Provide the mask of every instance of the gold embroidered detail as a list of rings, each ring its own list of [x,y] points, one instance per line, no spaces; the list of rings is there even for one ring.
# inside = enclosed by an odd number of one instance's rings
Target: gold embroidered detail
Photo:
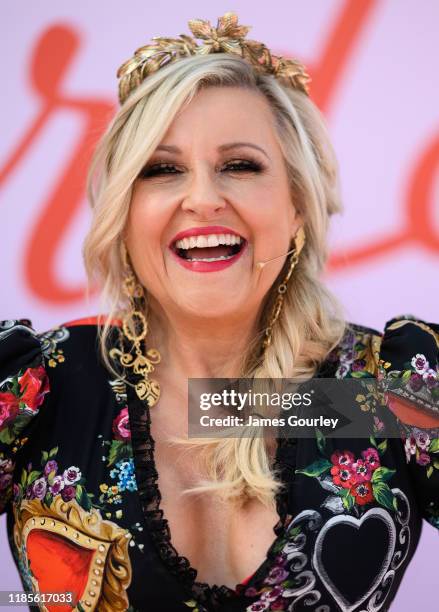
[[[128,547],[132,537],[128,530],[123,529],[114,523],[103,519],[98,510],[94,508],[87,512],[74,500],[66,502],[60,497],[55,497],[49,508],[39,500],[23,500],[20,505],[13,504],[15,521],[14,528],[14,540],[19,556],[27,555],[27,540],[34,530],[47,533],[66,541],[67,546],[73,545],[92,552],[91,560],[88,571],[88,579],[81,598],[74,610],[99,610],[99,612],[111,612],[115,610],[126,610],[129,605],[126,590],[131,583],[132,571]],[[39,585],[36,577],[31,575],[34,591],[39,594]],[[40,603],[40,609],[47,612],[47,608]],[[23,564],[27,566],[27,559],[20,558]]]
[[[372,375],[376,376],[378,372],[378,367],[380,363],[380,355],[382,340],[383,339],[381,335],[371,334],[370,337],[370,349],[368,353],[368,358],[365,363],[367,363],[366,368]]]

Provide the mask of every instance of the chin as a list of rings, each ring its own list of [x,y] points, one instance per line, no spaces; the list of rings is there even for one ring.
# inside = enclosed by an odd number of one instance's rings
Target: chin
[[[210,298],[205,296],[200,300],[194,299],[187,303],[187,295],[184,303],[179,302],[178,305],[180,311],[192,317],[196,316],[201,319],[205,319],[220,320],[230,318],[234,316],[239,312],[245,311],[245,302],[230,302],[224,292],[212,294]]]

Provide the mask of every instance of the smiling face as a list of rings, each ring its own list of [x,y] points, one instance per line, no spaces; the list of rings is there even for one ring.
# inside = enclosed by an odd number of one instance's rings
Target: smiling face
[[[293,205],[286,167],[276,136],[272,111],[263,94],[242,88],[209,87],[201,90],[174,120],[162,141],[148,161],[134,185],[126,232],[126,242],[133,266],[140,281],[165,311],[211,318],[248,316],[258,311],[265,296],[283,266],[285,258],[279,258],[261,270],[254,264],[286,253],[301,222]]]

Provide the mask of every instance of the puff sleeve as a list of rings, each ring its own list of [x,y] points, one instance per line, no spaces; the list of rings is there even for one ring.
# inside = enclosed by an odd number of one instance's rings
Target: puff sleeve
[[[41,409],[49,390],[49,380],[44,365],[44,360],[40,341],[31,326],[30,321],[23,320],[19,321],[0,321],[0,512],[4,512],[13,492],[13,480],[16,456],[20,449],[26,442],[36,417]]]
[[[430,523],[439,529],[439,324],[424,321],[412,315],[401,315],[390,320],[386,323],[380,346],[378,366],[378,378],[388,384],[386,388],[387,405],[396,416],[404,448],[407,465],[422,516]]]

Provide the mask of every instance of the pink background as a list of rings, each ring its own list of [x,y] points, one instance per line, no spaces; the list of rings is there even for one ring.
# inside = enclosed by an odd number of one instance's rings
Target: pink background
[[[77,1],[46,0],[43,4],[18,0],[1,2],[2,112],[0,116],[0,202],[2,213],[2,299],[1,318],[30,317],[38,330],[98,311],[94,299],[84,299],[85,278],[79,249],[90,218],[82,185],[90,149],[116,102],[116,68],[152,36],[188,33],[187,20],[198,17],[213,21],[229,9],[237,12],[243,25],[253,25],[248,37],[265,42],[275,53],[299,57],[308,67],[313,79],[312,97],[326,115],[340,164],[345,214],[334,221],[331,233],[331,259],[326,275],[327,283],[345,304],[348,320],[381,329],[389,318],[409,312],[428,321],[439,321],[437,302],[439,283],[439,89],[437,76],[439,3],[410,0],[335,0],[248,2],[205,2],[192,0],[161,4],[136,0]],[[433,609],[436,601],[437,533],[425,523],[421,542],[392,609],[399,612]],[[0,590],[22,590],[7,545],[2,520]]]

